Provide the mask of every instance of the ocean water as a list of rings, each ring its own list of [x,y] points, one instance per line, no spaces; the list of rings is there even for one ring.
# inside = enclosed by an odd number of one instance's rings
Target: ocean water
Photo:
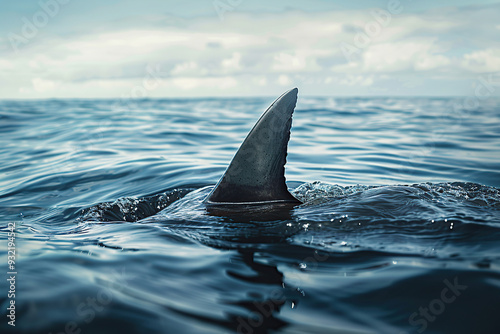
[[[291,132],[285,177],[293,194],[305,203],[293,208],[246,208],[225,212],[209,211],[200,203],[216,183],[249,130],[273,98],[213,99],[75,100],[0,101],[0,248],[3,277],[9,278],[8,254],[10,226],[16,229],[10,246],[15,248],[15,297],[7,297],[11,284],[4,278],[0,282],[1,333],[448,333],[500,333],[500,99],[481,100],[473,107],[462,98],[316,98],[299,95]],[[8,324],[9,304],[15,299],[15,328]]]

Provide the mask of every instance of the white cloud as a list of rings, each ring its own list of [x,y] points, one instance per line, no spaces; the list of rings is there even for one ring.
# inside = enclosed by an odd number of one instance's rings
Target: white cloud
[[[172,69],[171,73],[173,76],[182,75],[187,75],[200,74],[199,71],[200,71],[199,67],[197,63],[193,61],[188,61],[190,62],[185,62],[174,65],[176,66]]]
[[[466,54],[464,56],[462,63],[463,68],[469,71],[481,73],[482,72],[493,72],[500,71],[500,48],[492,49],[494,48],[485,49]]]
[[[450,60],[444,55],[436,54],[441,50],[435,44],[434,40],[418,40],[414,39],[409,41],[399,41],[391,43],[386,43],[376,44],[367,48],[363,55],[363,65],[362,70],[369,72],[382,72],[386,73],[404,71],[410,71],[414,70],[419,71],[441,68],[449,64]]]
[[[416,61],[415,65],[415,69],[425,71],[443,68],[451,63],[450,59],[445,56],[441,55],[425,54]]]
[[[348,75],[346,78],[341,80],[340,82],[342,85],[355,86],[359,86],[357,85],[364,86],[370,86],[373,84],[374,80],[373,81],[373,76],[369,76],[367,77],[360,75],[354,76],[356,75]]]
[[[275,62],[272,68],[277,71],[284,71],[299,70],[304,69],[306,65],[304,59],[300,59],[299,57],[285,53],[280,53],[276,55],[274,55],[274,62]]]
[[[222,60],[221,64],[224,69],[229,70],[237,70],[241,69],[240,60],[241,62],[241,53],[237,52],[234,52],[232,56],[230,58],[224,59]]]
[[[172,80],[175,86],[176,86],[184,90],[190,90],[196,88],[200,85],[200,79],[196,78],[188,77],[182,77],[178,78],[175,78]]]
[[[278,81],[279,85],[284,86],[288,86],[292,84],[293,82],[290,78],[289,76],[285,75],[281,75],[278,77]]]
[[[32,81],[33,89],[37,92],[48,92],[52,91],[56,88],[56,84],[54,81],[42,79],[43,78],[33,78]]]
[[[463,36],[464,31],[472,33],[481,27],[464,12],[456,9],[448,9],[419,14],[402,13],[394,16],[389,24],[364,47],[359,48],[359,55],[353,62],[345,59],[339,47],[340,43],[353,43],[354,37],[371,19],[370,10],[311,13],[296,11],[254,14],[234,11],[222,22],[215,17],[184,19],[176,23],[154,28],[130,24],[126,29],[101,31],[42,39],[21,49],[15,58],[8,53],[0,54],[0,81],[2,85],[1,98],[30,96],[37,97],[87,97],[118,96],[129,93],[134,86],[139,85],[147,74],[147,64],[161,64],[163,71],[163,85],[153,93],[173,96],[187,94],[197,95],[233,93],[237,95],[239,90],[249,94],[265,94],[293,84],[315,93],[319,91],[341,94],[360,94],[395,86],[405,86],[400,81],[416,82],[411,78],[418,77],[427,82],[438,80],[434,73],[449,81],[468,80],[476,73],[500,71],[500,47],[489,45],[487,40],[474,39],[474,45]],[[496,22],[488,22],[489,26],[500,29]],[[431,85],[422,84],[421,89],[431,89]]]
[[[13,68],[13,62],[7,59],[1,59],[0,57],[0,70],[8,70]]]
[[[171,79],[173,85],[183,90],[190,90],[203,88],[205,89],[213,87],[216,87],[220,89],[227,89],[232,88],[238,85],[237,80],[232,77],[209,78],[205,77],[180,77]]]
[[[260,86],[266,86],[268,82],[266,77],[264,76],[260,76],[262,77],[256,77],[254,80],[255,83]]]

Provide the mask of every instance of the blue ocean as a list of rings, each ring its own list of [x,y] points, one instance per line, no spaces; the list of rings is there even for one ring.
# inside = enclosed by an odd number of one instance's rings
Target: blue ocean
[[[1,333],[93,334],[113,333],[500,333],[500,99],[473,100],[462,98],[322,98],[299,95],[291,131],[285,175],[290,192],[304,203],[288,210],[267,211],[249,210],[216,215],[201,203],[224,172],[243,139],[274,98],[226,98],[101,100],[52,100],[0,101],[0,245],[2,278],[0,285]]]

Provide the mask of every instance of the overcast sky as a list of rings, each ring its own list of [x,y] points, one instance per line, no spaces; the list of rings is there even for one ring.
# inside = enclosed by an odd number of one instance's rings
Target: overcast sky
[[[360,0],[355,2],[324,0],[300,1],[220,0],[182,1],[148,0],[24,0],[20,1],[2,1],[0,15],[0,99],[46,98],[171,97],[238,96],[275,96],[290,88],[298,87],[302,95],[355,96],[415,96],[455,96],[472,95],[480,77],[500,81],[500,1]]]

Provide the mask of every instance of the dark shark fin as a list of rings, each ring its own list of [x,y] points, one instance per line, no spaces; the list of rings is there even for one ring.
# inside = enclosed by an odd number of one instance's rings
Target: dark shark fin
[[[284,176],[288,142],[290,137],[290,132],[292,120],[292,116],[297,100],[298,89],[295,88],[285,93],[274,102],[259,119],[242,144],[229,165],[225,173],[205,200],[206,204],[232,204],[255,203],[294,203],[298,204],[302,203],[289,193]]]

